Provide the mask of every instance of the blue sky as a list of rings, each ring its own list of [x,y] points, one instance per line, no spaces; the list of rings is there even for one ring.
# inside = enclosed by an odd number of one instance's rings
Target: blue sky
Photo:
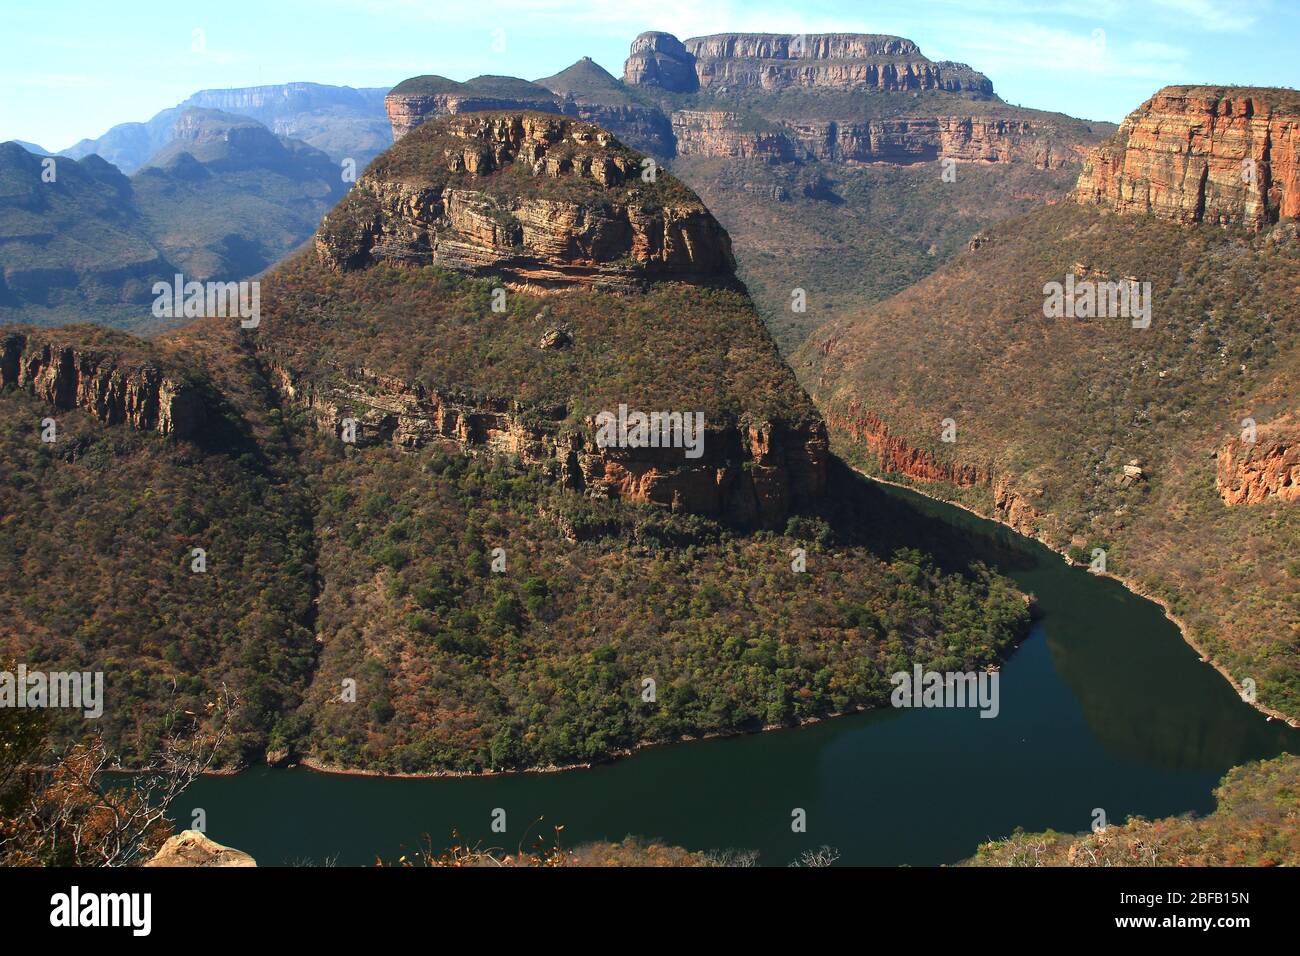
[[[642,30],[660,29],[682,37],[732,31],[800,33],[834,31],[890,33],[914,39],[931,59],[959,59],[990,75],[1001,96],[1016,104],[1117,121],[1159,87],[1175,82],[1299,86],[1300,0],[874,0],[768,3],[761,0],[498,0],[231,0],[203,3],[42,0],[38,3],[7,3],[0,43],[0,141],[16,137],[58,150],[120,122],[146,119],[197,90],[306,80],[356,86],[389,86],[412,74],[438,73],[460,80],[483,73],[545,77],[587,54],[618,76],[631,39]]]

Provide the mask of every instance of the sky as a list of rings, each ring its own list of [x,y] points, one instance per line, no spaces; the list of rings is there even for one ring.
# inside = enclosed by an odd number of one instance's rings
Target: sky
[[[55,0],[27,3],[5,0],[4,30],[0,37],[0,141],[17,138],[56,151],[122,122],[141,121],[203,89],[309,81],[358,87],[393,85],[409,76],[432,72],[460,80],[488,72],[534,79],[555,73],[587,54],[618,77],[632,38],[644,30],[664,30],[681,38],[721,32],[812,33],[838,31],[894,34],[914,40],[929,58],[963,61],[990,76],[998,93],[1009,103],[1117,122],[1161,86],[1182,83],[1276,86],[1300,86],[1300,0],[809,0],[797,3],[756,0],[224,0],[217,2]]]

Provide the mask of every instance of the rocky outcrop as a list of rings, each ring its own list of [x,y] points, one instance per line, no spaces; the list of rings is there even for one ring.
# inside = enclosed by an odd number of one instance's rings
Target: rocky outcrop
[[[788,132],[780,130],[756,130],[746,125],[738,114],[725,111],[680,110],[672,113],[672,125],[678,155],[759,159],[772,163],[790,162],[800,156],[801,151],[795,140]]]
[[[1291,418],[1259,426],[1253,443],[1246,443],[1237,437],[1226,442],[1217,452],[1216,487],[1225,504],[1229,506],[1257,504],[1273,500],[1291,502],[1300,501],[1300,429]]]
[[[216,843],[200,831],[186,830],[169,838],[152,858],[142,865],[148,867],[257,867],[256,861],[249,854]]]
[[[1022,533],[1033,536],[1039,535],[1047,516],[1038,511],[1016,487],[1011,476],[996,473],[990,464],[976,465],[943,461],[929,451],[916,448],[890,430],[886,423],[875,414],[865,410],[856,402],[850,401],[843,412],[827,411],[826,420],[828,429],[873,454],[881,471],[925,483],[945,483],[961,488],[988,486],[992,494],[993,517]]]
[[[963,64],[930,62],[912,41],[892,36],[864,34],[721,34],[689,39],[682,44],[669,34],[651,33],[637,37],[624,68],[624,81],[630,85],[656,86],[676,92],[725,87],[729,89],[753,87],[774,90],[796,87],[869,88],[884,91],[942,90],[991,96],[994,88],[987,78]]]
[[[679,155],[755,158],[774,163],[797,161],[906,164],[949,158],[964,162],[995,163],[1025,162],[1041,169],[1056,169],[1080,163],[1084,152],[1051,124],[988,116],[947,116],[907,117],[854,123],[828,120],[770,123],[759,129],[732,111],[675,111],[671,118]]]
[[[630,85],[642,85],[653,86],[674,92],[693,92],[699,85],[695,70],[695,59],[677,37],[667,33],[652,31],[640,34],[632,43],[629,56],[624,65],[624,82]]]
[[[1103,206],[1124,213],[1145,213],[1183,223],[1205,222],[1260,230],[1281,218],[1300,216],[1300,94],[1286,90],[1167,86],[1127,117],[1112,140],[1096,149],[1086,161],[1075,192],[1079,203]]]
[[[942,461],[931,452],[915,448],[891,433],[887,425],[876,414],[865,410],[856,402],[850,402],[844,413],[829,412],[826,418],[828,426],[832,431],[840,431],[875,454],[882,472],[900,474],[915,480],[930,482],[945,482],[960,487],[970,487],[993,480],[991,468]]]
[[[410,449],[439,444],[472,454],[486,452],[510,455],[578,491],[721,518],[746,527],[779,527],[791,510],[822,498],[825,489],[828,443],[823,423],[817,419],[793,426],[780,421],[706,421],[701,457],[687,459],[682,448],[600,447],[596,440],[597,424],[592,417],[576,422],[565,407],[540,408],[509,400],[442,392],[359,368],[335,367],[326,385],[314,385],[291,370],[287,361],[269,352],[263,357],[272,383],[290,402],[308,411],[320,430],[343,439],[350,428],[358,446],[388,443]]]
[[[119,363],[111,354],[44,339],[34,333],[10,332],[0,344],[0,386],[23,389],[61,410],[81,409],[106,425],[125,424],[136,429],[184,438],[192,436],[203,426],[206,417],[204,404],[192,386],[151,363]]]
[[[320,259],[336,269],[357,269],[376,261],[437,265],[469,272],[490,272],[541,285],[585,284],[629,289],[655,278],[731,282],[734,267],[729,238],[695,195],[663,170],[644,178],[645,160],[598,127],[563,117],[536,113],[477,113],[445,118],[417,129],[374,163],[343,202],[325,217],[315,242]],[[520,174],[532,183],[525,191],[517,188]]]
[[[436,117],[481,111],[535,111],[560,113],[564,110],[561,98],[546,88],[520,79],[504,77],[480,77],[463,83],[432,75],[411,78],[395,86],[385,97],[385,109],[391,122],[394,141],[399,140],[413,129]]]

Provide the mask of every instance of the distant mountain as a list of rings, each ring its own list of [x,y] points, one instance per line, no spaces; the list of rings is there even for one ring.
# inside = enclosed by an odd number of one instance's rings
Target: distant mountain
[[[682,40],[654,31],[635,38],[620,81],[588,58],[534,83],[508,77],[480,77],[462,84],[439,76],[414,77],[392,88],[385,103],[397,139],[433,116],[492,108],[539,109],[592,121],[668,165],[699,194],[736,240],[740,271],[779,345],[791,351],[818,325],[900,291],[954,256],[980,227],[1063,197],[1072,185],[1086,151],[1112,133],[1115,125],[1011,106],[996,96],[991,80],[964,64],[929,60],[910,39],[868,34],[726,34]],[[792,294],[802,289],[800,308],[792,308]]]
[[[276,135],[256,121],[212,110],[188,109],[177,114],[171,139],[132,179],[98,155],[58,160],[53,182],[44,182],[41,158],[12,143],[0,145],[0,320],[53,324],[88,320],[134,328],[151,327],[152,283],[180,272],[193,279],[239,279],[264,270],[311,235],[323,213],[347,191],[339,166],[324,153],[298,141]]]
[[[48,156],[53,154],[36,144],[19,140],[13,140],[9,142],[15,143],[21,146],[27,151],[40,156]]]
[[[386,88],[357,89],[311,83],[292,83],[283,85],[199,91],[177,106],[162,111],[146,122],[121,123],[96,139],[84,139],[60,154],[79,159],[93,153],[108,160],[130,175],[171,141],[179,114],[189,108],[212,109],[249,117],[261,123],[278,135],[293,137],[319,149],[336,162],[354,159],[358,173],[393,140],[383,105]]]

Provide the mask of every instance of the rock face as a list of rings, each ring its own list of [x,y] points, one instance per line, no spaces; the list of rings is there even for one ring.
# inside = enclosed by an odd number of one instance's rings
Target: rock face
[[[1229,506],[1258,504],[1272,500],[1291,502],[1300,501],[1300,429],[1292,419],[1260,426],[1254,444],[1247,444],[1235,438],[1225,443],[1217,453],[1216,486],[1225,504]]]
[[[646,33],[635,39],[624,70],[624,81],[630,85],[656,86],[676,93],[724,86],[730,89],[752,87],[775,90],[793,87],[870,88],[887,91],[940,90],[992,95],[993,87],[989,79],[962,64],[933,62],[923,56],[913,41],[891,36],[864,34],[721,34],[689,39],[683,44],[667,33]]]
[[[1081,162],[1082,150],[1067,144],[1050,124],[983,116],[906,117],[855,123],[824,120],[779,123],[780,129],[754,129],[733,111],[681,111],[671,114],[678,154],[721,157],[759,158],[774,163],[805,161],[906,164],[949,158],[967,162],[994,163],[1027,162],[1041,169],[1056,169]]]
[[[144,867],[257,867],[256,861],[249,854],[227,847],[215,842],[199,831],[186,830],[169,838],[153,858],[144,863]]]
[[[829,429],[875,453],[880,471],[927,483],[940,482],[964,488],[985,485],[990,487],[993,498],[993,516],[1019,532],[1032,536],[1040,532],[1047,517],[1034,508],[1016,488],[1010,476],[995,473],[990,465],[959,464],[940,460],[931,452],[915,448],[891,432],[886,423],[875,414],[865,410],[856,402],[850,402],[843,413],[828,411],[826,418]]]
[[[672,92],[693,92],[699,85],[695,70],[695,58],[674,35],[653,31],[640,34],[633,42],[624,69],[624,81],[629,85],[641,85],[656,86]]]
[[[648,182],[642,158],[599,127],[558,116],[535,113],[477,113],[448,117],[423,126],[377,160],[342,203],[325,217],[315,243],[321,259],[336,269],[355,269],[380,260],[443,266],[463,271],[504,273],[521,280],[550,285],[581,283],[625,289],[652,278],[730,281],[734,267],[729,238],[694,194],[661,170]]]
[[[111,355],[46,340],[32,333],[11,332],[0,342],[0,387],[21,388],[62,410],[82,409],[104,424],[126,424],[136,429],[187,438],[199,430],[206,418],[204,404],[192,387],[151,364],[119,365]]]
[[[270,355],[267,362],[274,384],[291,402],[309,411],[319,429],[337,437],[343,433],[345,416],[354,420],[357,446],[390,443],[410,449],[439,444],[453,446],[466,453],[490,452],[514,456],[528,466],[543,469],[576,491],[669,507],[673,510],[716,517],[748,527],[779,527],[792,509],[817,501],[825,492],[828,441],[823,423],[817,419],[794,427],[782,422],[707,421],[700,459],[684,459],[681,448],[601,448],[596,441],[597,425],[593,418],[574,424],[564,407],[541,409],[511,400],[444,393],[361,368],[338,367],[328,388],[316,388],[289,369],[280,358]]]
[[[463,113],[494,110],[563,112],[561,98],[541,85],[510,77],[481,77],[462,83],[439,76],[431,75],[410,78],[392,89],[385,98],[385,108],[391,122],[394,141],[400,139],[416,127],[435,117]]]
[[[1261,229],[1281,218],[1300,216],[1300,95],[1292,91],[1183,86],[1164,88],[1127,117],[1114,138],[1087,157],[1075,196],[1080,203],[1104,206],[1125,213],[1146,213],[1183,223],[1204,222]]]

